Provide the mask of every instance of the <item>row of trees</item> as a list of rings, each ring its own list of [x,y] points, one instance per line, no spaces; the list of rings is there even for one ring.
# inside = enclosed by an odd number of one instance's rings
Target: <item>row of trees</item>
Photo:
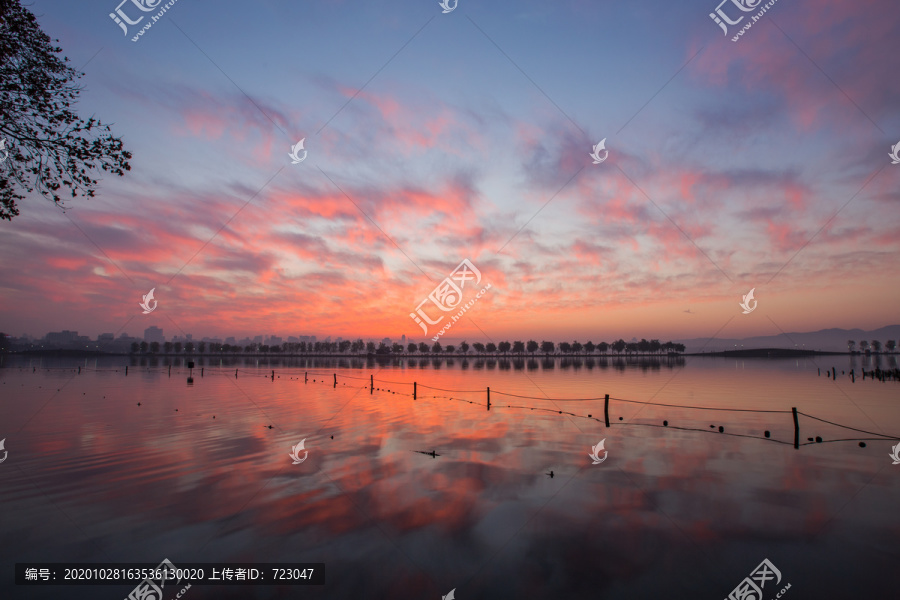
[[[538,342],[534,341],[503,341],[496,344],[476,342],[470,345],[465,340],[458,345],[442,346],[439,341],[430,346],[426,343],[409,343],[405,348],[397,342],[389,346],[382,342],[377,346],[371,341],[366,343],[359,339],[355,341],[285,343],[278,345],[251,344],[246,346],[200,342],[196,345],[192,342],[171,342],[131,343],[131,353],[158,354],[161,350],[166,354],[192,354],[196,350],[202,354],[240,353],[283,354],[347,354],[358,354],[365,352],[371,354],[442,354],[468,354],[471,348],[476,354],[535,354],[538,350],[545,355],[558,354],[593,354],[597,351],[604,355],[611,350],[618,354],[639,354],[682,353],[686,350],[684,344],[643,339],[639,342],[626,342],[620,339],[612,343],[602,342],[598,344],[588,341],[583,344],[577,341],[556,343],[549,341]]]
[[[880,341],[874,339],[871,343],[866,340],[861,340],[858,345],[860,352],[867,353],[869,352],[880,353],[882,349],[882,345]],[[888,352],[893,353],[897,346],[897,341],[893,340],[888,340],[884,345],[884,347]],[[847,340],[848,348],[851,353],[854,352],[857,345],[856,341],[852,340]]]

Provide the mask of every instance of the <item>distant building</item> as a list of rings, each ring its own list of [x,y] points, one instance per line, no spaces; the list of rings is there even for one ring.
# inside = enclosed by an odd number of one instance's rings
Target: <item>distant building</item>
[[[237,343],[235,337],[231,336],[226,338],[224,343],[226,344],[233,345],[237,345]],[[246,344],[244,345],[248,345],[250,344]]]
[[[161,344],[165,342],[165,340],[162,329],[155,326],[151,326],[144,330],[144,341],[149,342],[147,343],[157,342]]]
[[[98,343],[106,343],[113,342],[115,339],[114,333],[104,333],[99,335],[97,339]]]
[[[63,332],[51,332],[47,333],[44,340],[47,345],[60,346],[67,346],[77,342],[79,337],[77,332],[66,330],[61,331]]]

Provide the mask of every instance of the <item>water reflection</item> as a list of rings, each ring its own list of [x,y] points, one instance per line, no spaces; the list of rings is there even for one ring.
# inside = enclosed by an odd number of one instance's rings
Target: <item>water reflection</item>
[[[174,560],[325,561],[330,579],[326,588],[301,590],[303,596],[340,600],[374,596],[402,600],[438,597],[456,585],[459,598],[723,598],[764,557],[770,558],[806,597],[874,597],[891,582],[894,556],[884,552],[899,534],[893,493],[895,474],[886,468],[888,441],[865,448],[837,440],[844,434],[829,424],[803,419],[804,434],[826,438],[799,449],[758,438],[767,430],[778,443],[793,439],[790,413],[734,413],[631,404],[618,399],[658,399],[665,403],[780,410],[796,405],[827,420],[898,431],[895,383],[818,377],[814,362],[626,357],[511,357],[427,358],[195,357],[195,385],[167,376],[168,367],[187,375],[182,357],[109,358],[78,374],[82,362],[43,361],[50,371],[32,371],[28,362],[0,370],[0,419],[12,458],[0,466],[3,560]],[[222,588],[196,591],[198,598],[296,598],[297,588]],[[610,428],[598,421],[604,402],[540,401],[543,392],[554,398],[592,398],[610,393]],[[111,589],[65,588],[65,598],[122,598]],[[25,595],[2,580],[0,597],[59,598],[59,590]],[[591,465],[586,452],[602,438],[610,455],[602,465]],[[287,452],[304,438],[310,459],[293,466]],[[847,546],[852,547],[856,576],[846,584]],[[877,423],[866,422],[853,403],[863,404]],[[487,385],[495,394],[490,412],[483,405]],[[412,400],[407,382],[416,381],[419,398]],[[362,389],[375,372],[377,390]],[[851,583],[857,593],[838,593]]]
[[[623,371],[630,368],[636,368],[644,371],[676,368],[685,366],[685,356],[616,356],[584,357],[548,356],[527,358],[520,356],[498,357],[398,357],[374,356],[340,357],[226,356],[222,357],[198,356],[130,356],[119,359],[129,366],[155,368],[172,366],[184,369],[189,361],[193,361],[197,367],[242,367],[265,368],[352,369],[395,368],[407,366],[413,368],[423,365],[429,365],[436,370],[443,367],[454,368],[459,364],[462,370],[470,368],[508,371],[570,369],[574,370],[599,368]],[[868,369],[873,363],[870,357],[865,357]],[[892,356],[888,360],[891,365],[896,366],[896,359]],[[881,364],[880,355],[874,362],[875,367]]]

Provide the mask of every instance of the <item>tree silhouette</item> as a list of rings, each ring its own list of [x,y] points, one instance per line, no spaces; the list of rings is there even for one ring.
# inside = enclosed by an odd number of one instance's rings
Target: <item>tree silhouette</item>
[[[893,353],[897,345],[896,341],[892,340],[888,340],[885,344],[885,346],[888,351],[888,352]]]
[[[194,349],[194,345],[193,342],[187,342],[185,345],[185,352],[191,354],[189,353],[193,353]]]
[[[498,344],[498,350],[501,352],[505,354],[509,352],[511,348],[511,344],[507,341],[503,341]]]
[[[530,339],[527,343],[527,351],[533,355],[539,348],[539,344],[535,341]]]
[[[497,350],[497,346],[492,342],[491,342],[486,345],[486,349],[487,353],[495,353]]]
[[[149,346],[147,342],[146,341],[142,341],[139,346],[141,354],[146,354]]]
[[[569,353],[572,351],[572,347],[570,343],[566,342],[560,342],[559,345],[559,349],[561,353]]]
[[[130,347],[131,351],[132,354],[136,354],[140,351],[140,347],[139,343],[135,341],[136,342],[132,342]]]
[[[847,344],[849,352],[853,353],[856,344],[857,343],[853,340],[848,340]]]
[[[460,352],[463,354],[467,354],[470,347],[468,343],[465,340],[460,343],[459,348]]]
[[[593,342],[589,341],[584,344],[584,351],[589,354],[593,354],[595,350],[595,346]]]
[[[407,349],[410,354],[414,354],[417,350],[417,345],[412,342],[408,344]]]
[[[866,340],[861,340],[859,343],[859,347],[862,352],[867,352],[869,347],[869,342]]]
[[[169,354],[172,350],[173,346],[172,342],[168,341],[166,341],[163,346],[164,348],[164,352],[165,354]]]
[[[613,343],[611,347],[616,353],[620,354],[626,349],[627,345],[623,339],[619,339]]]
[[[441,346],[440,342],[435,342],[432,347],[431,349],[432,353],[437,354],[439,354],[442,350],[442,346]]]
[[[485,344],[484,344],[480,342],[475,342],[474,344],[473,342],[473,347],[476,352],[480,354],[485,352]]]
[[[374,353],[376,349],[374,342],[370,341],[368,342],[367,342],[365,347],[368,354],[369,353]]]
[[[541,346],[541,351],[547,355],[551,354],[555,351],[555,346],[554,342],[550,341],[542,341]]]
[[[871,343],[873,352],[878,353],[881,351],[882,346],[881,342],[877,340],[873,340]]]
[[[598,349],[602,354],[606,354],[609,349],[610,349],[610,345],[606,342],[602,342],[598,344]]]
[[[445,350],[448,354],[450,354],[454,353],[456,349],[454,345],[448,345]]]
[[[513,352],[518,354],[522,354],[525,350],[525,346],[524,342],[520,341],[514,341],[513,344]]]
[[[157,341],[155,341],[150,343],[150,352],[154,354],[155,354],[159,353],[160,347],[160,343]]]
[[[0,135],[9,145],[4,174],[0,175],[0,219],[10,220],[20,213],[16,202],[35,190],[60,205],[62,198],[57,192],[63,186],[70,191],[71,197],[94,196],[97,180],[91,177],[98,168],[122,177],[130,168],[131,153],[124,150],[121,139],[111,136],[109,126],[92,117],[85,121],[70,109],[77,103],[82,88],[72,83],[83,76],[68,65],[69,59],[56,57],[63,49],[52,44],[53,40],[41,30],[34,15],[23,7],[18,0],[2,0],[0,4]]]
[[[426,342],[421,342],[418,347],[420,353],[424,354],[428,353],[429,349],[429,347]]]

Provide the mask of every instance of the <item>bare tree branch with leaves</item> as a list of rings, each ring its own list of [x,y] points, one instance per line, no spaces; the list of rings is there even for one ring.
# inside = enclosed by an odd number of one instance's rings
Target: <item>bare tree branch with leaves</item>
[[[98,168],[122,177],[131,168],[128,161],[133,155],[124,149],[122,141],[110,134],[110,127],[92,116],[85,122],[73,110],[82,88],[73,83],[83,75],[70,67],[68,58],[55,56],[63,51],[40,28],[34,15],[22,7],[19,0],[0,0],[0,138],[4,139],[8,155],[0,166],[0,219],[10,220],[19,214],[17,202],[36,190],[46,198],[64,207],[61,194],[68,190],[73,198],[80,196],[94,197],[98,179],[91,177]]]

